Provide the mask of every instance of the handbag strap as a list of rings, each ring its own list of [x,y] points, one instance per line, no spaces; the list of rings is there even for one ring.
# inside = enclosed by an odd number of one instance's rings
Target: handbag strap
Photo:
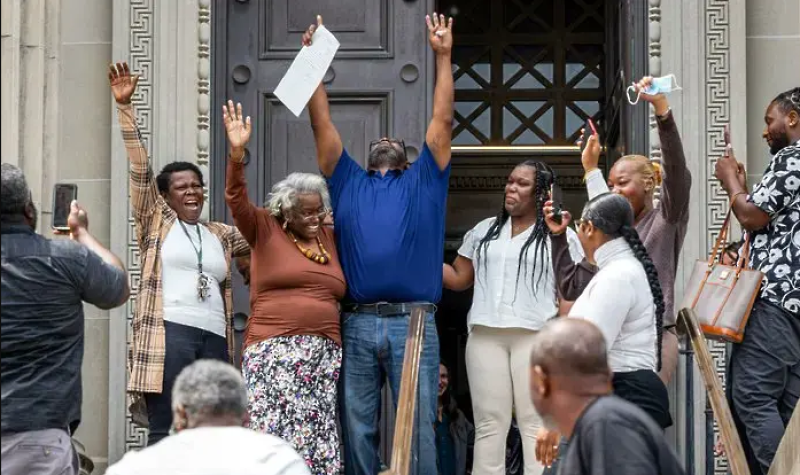
[[[745,239],[743,242],[743,250],[739,257],[737,262],[736,269],[737,276],[746,268],[749,262],[750,252],[750,232],[745,232]]]
[[[717,258],[721,249],[724,249],[724,244],[726,243],[727,239],[728,230],[733,207],[732,203],[727,213],[721,229],[714,246],[709,256],[708,262],[708,266],[711,267],[717,260]]]

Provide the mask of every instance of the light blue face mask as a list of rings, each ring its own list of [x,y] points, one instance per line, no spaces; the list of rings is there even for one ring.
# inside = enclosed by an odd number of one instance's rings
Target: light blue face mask
[[[638,93],[634,85],[629,86],[626,91],[628,102],[632,105],[637,104],[642,93],[643,94],[652,95],[665,94],[682,89],[677,83],[676,77],[673,73],[667,76],[652,78],[650,86]],[[636,98],[631,100],[632,94]]]

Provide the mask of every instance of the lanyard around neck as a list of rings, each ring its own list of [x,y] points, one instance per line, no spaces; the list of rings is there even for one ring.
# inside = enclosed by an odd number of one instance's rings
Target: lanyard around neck
[[[195,244],[190,235],[184,223],[179,219],[178,220],[180,225],[192,246],[195,252],[197,257],[198,267],[198,271],[202,274],[203,270],[202,265],[203,252],[202,245],[202,235],[200,230],[200,226],[196,224],[195,226],[198,237],[199,245],[199,249]]]

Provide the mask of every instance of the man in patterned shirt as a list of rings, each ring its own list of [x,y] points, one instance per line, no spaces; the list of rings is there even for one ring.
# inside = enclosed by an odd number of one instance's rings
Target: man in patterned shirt
[[[764,282],[746,326],[743,343],[734,345],[731,356],[731,391],[733,408],[752,474],[766,474],[800,395],[800,86],[776,96],[766,109],[764,135],[773,156],[760,182],[755,185],[750,196],[746,192],[744,169],[736,162],[731,149],[716,163],[716,176],[729,194],[735,215],[750,237],[750,253],[752,267],[764,273]]]

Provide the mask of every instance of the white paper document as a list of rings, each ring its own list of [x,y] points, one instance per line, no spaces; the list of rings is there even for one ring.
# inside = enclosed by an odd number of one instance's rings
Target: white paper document
[[[311,46],[303,46],[286,73],[274,91],[275,96],[296,116],[300,115],[316,89],[322,80],[334,57],[340,45],[338,41],[330,31],[326,29],[324,25],[320,25],[313,34]]]

